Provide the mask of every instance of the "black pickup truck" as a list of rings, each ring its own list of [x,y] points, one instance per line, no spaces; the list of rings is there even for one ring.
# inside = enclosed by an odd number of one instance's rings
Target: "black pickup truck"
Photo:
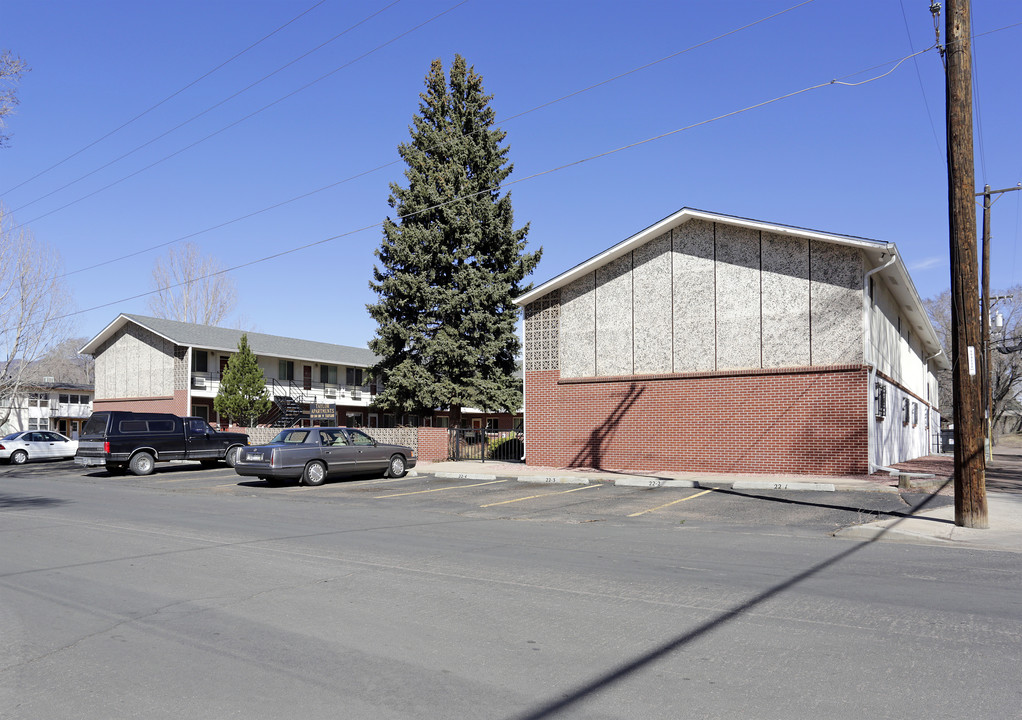
[[[172,414],[117,411],[94,412],[83,429],[74,462],[84,467],[105,466],[109,472],[121,472],[126,468],[136,475],[152,474],[156,461],[197,460],[207,467],[223,461],[233,468],[240,448],[249,444],[248,436],[242,433],[220,432],[211,427],[208,422],[198,417],[180,417]]]

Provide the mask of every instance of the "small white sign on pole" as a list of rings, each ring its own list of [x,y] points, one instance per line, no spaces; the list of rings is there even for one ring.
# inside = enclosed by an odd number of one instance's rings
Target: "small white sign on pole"
[[[976,376],[976,363],[975,346],[968,346],[967,350],[968,358],[968,367],[970,376]]]

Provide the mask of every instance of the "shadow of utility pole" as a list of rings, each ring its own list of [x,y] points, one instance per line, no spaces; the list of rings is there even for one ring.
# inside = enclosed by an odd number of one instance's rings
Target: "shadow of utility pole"
[[[541,720],[552,717],[563,710],[602,691],[664,657],[689,645],[703,636],[726,625],[787,590],[805,581],[824,570],[838,564],[881,538],[888,532],[907,518],[901,518],[869,540],[853,546],[773,587],[766,590],[716,617],[628,662],[621,665],[568,693],[563,697],[517,717],[512,720]],[[934,499],[943,488],[950,484],[949,479],[943,486],[914,508],[914,512],[919,512]]]

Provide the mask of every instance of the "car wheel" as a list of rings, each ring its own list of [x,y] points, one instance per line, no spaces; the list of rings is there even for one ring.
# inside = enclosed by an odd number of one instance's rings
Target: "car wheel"
[[[229,448],[224,458],[226,463],[229,467],[234,468],[240,455],[240,447],[236,446]]]
[[[139,452],[131,458],[129,465],[130,471],[137,476],[143,476],[151,474],[153,471],[155,463],[153,456],[146,452]]]
[[[10,463],[14,465],[20,465],[26,463],[28,459],[28,456],[26,452],[22,450],[16,450],[11,454],[10,459]]]
[[[303,474],[303,481],[306,486],[318,486],[324,484],[326,477],[326,467],[321,461],[312,461],[307,465]]]
[[[387,471],[385,476],[392,478],[398,478],[403,477],[406,473],[406,464],[404,456],[399,454],[395,454],[390,459]]]

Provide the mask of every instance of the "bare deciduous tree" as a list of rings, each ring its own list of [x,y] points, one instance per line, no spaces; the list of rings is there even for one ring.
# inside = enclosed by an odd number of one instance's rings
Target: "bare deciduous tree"
[[[90,339],[80,337],[68,339],[54,346],[28,368],[27,373],[32,381],[42,381],[51,376],[56,382],[86,385],[92,385],[95,381],[94,359],[87,355],[78,352]]]
[[[992,328],[990,348],[991,372],[991,418],[993,427],[998,428],[1004,427],[1005,414],[1016,409],[1018,405],[1016,397],[1022,389],[1022,286],[1016,286],[1004,292],[991,294],[1012,297],[998,301],[991,312],[992,323],[998,312],[1003,318],[1003,328]],[[923,304],[947,353],[951,358],[951,295],[948,289],[934,297],[926,300]],[[945,377],[939,377],[939,400],[941,416],[951,418],[952,391],[951,375],[949,371]],[[1013,424],[1015,432],[1019,432],[1022,428],[1018,420]]]
[[[38,241],[25,229],[11,229],[9,218],[0,206],[0,400],[0,426],[8,420],[12,407],[11,398],[17,399],[30,366],[51,348],[67,339],[70,325],[67,316],[72,307],[62,276],[63,270],[59,253]]]
[[[235,308],[237,301],[236,283],[226,273],[222,264],[213,256],[203,256],[196,245],[187,243],[179,248],[172,248],[166,258],[157,259],[153,269],[153,279],[155,294],[151,295],[148,302],[150,310],[156,317],[206,325],[219,325]]]
[[[5,50],[0,53],[0,147],[7,146],[10,136],[5,132],[6,124],[6,117],[13,112],[15,107],[18,103],[15,86],[22,76],[28,69],[25,62]]]

